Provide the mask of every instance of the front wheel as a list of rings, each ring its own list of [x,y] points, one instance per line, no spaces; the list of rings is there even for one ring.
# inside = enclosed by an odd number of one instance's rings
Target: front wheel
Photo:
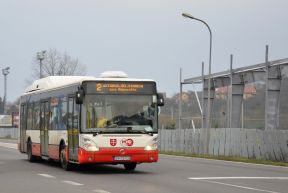
[[[135,170],[135,169],[137,165],[137,163],[128,163],[124,164],[125,171],[126,170],[131,171]]]
[[[31,162],[35,162],[36,158],[32,153],[32,144],[30,140],[29,141],[27,145],[27,151],[28,161]]]
[[[66,158],[66,150],[65,146],[62,146],[60,152],[60,164],[63,169],[67,171],[71,170],[72,168],[72,164],[70,163],[69,162]]]

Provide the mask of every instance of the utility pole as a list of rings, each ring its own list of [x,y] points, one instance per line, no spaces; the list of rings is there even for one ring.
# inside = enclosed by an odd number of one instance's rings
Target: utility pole
[[[42,65],[42,61],[44,60],[45,56],[46,50],[42,50],[44,51],[37,52],[37,60],[39,60],[40,68],[40,73],[39,77],[40,79],[43,78]]]
[[[7,76],[9,73],[9,71],[10,67],[5,67],[7,68],[2,69],[2,73],[4,76],[4,91],[3,106],[3,111],[5,115],[6,113],[6,109],[5,111],[6,107],[7,93]]]

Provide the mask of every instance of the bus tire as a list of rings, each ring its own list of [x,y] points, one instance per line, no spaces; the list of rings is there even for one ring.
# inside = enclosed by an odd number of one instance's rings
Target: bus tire
[[[72,169],[72,164],[70,163],[69,162],[66,158],[66,150],[65,145],[62,145],[60,148],[60,156],[59,154],[60,160],[60,164],[62,168],[66,171],[68,171]]]
[[[31,162],[35,162],[36,160],[36,155],[35,157],[32,153],[32,144],[30,140],[29,140],[27,144],[27,153],[28,161]]]
[[[124,166],[125,170],[130,171],[136,170],[135,169],[137,165],[137,163],[125,163]]]

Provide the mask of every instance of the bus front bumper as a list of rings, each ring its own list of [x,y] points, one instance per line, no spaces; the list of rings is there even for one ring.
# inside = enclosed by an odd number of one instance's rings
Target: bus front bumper
[[[133,162],[136,163],[148,163],[157,162],[158,160],[158,150],[154,150],[148,151],[144,150],[144,148],[100,148],[99,151],[91,152],[89,152],[81,148],[79,148],[78,155],[78,160],[79,164],[90,163],[106,163],[117,164]]]

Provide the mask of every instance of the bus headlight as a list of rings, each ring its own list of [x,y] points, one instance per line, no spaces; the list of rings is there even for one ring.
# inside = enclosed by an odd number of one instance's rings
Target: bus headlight
[[[151,145],[147,145],[144,149],[144,150],[149,151],[157,150],[158,148],[157,143],[155,143]]]
[[[85,137],[82,137],[81,144],[82,142],[82,148],[87,151],[99,151],[99,149],[95,143],[89,138]]]

